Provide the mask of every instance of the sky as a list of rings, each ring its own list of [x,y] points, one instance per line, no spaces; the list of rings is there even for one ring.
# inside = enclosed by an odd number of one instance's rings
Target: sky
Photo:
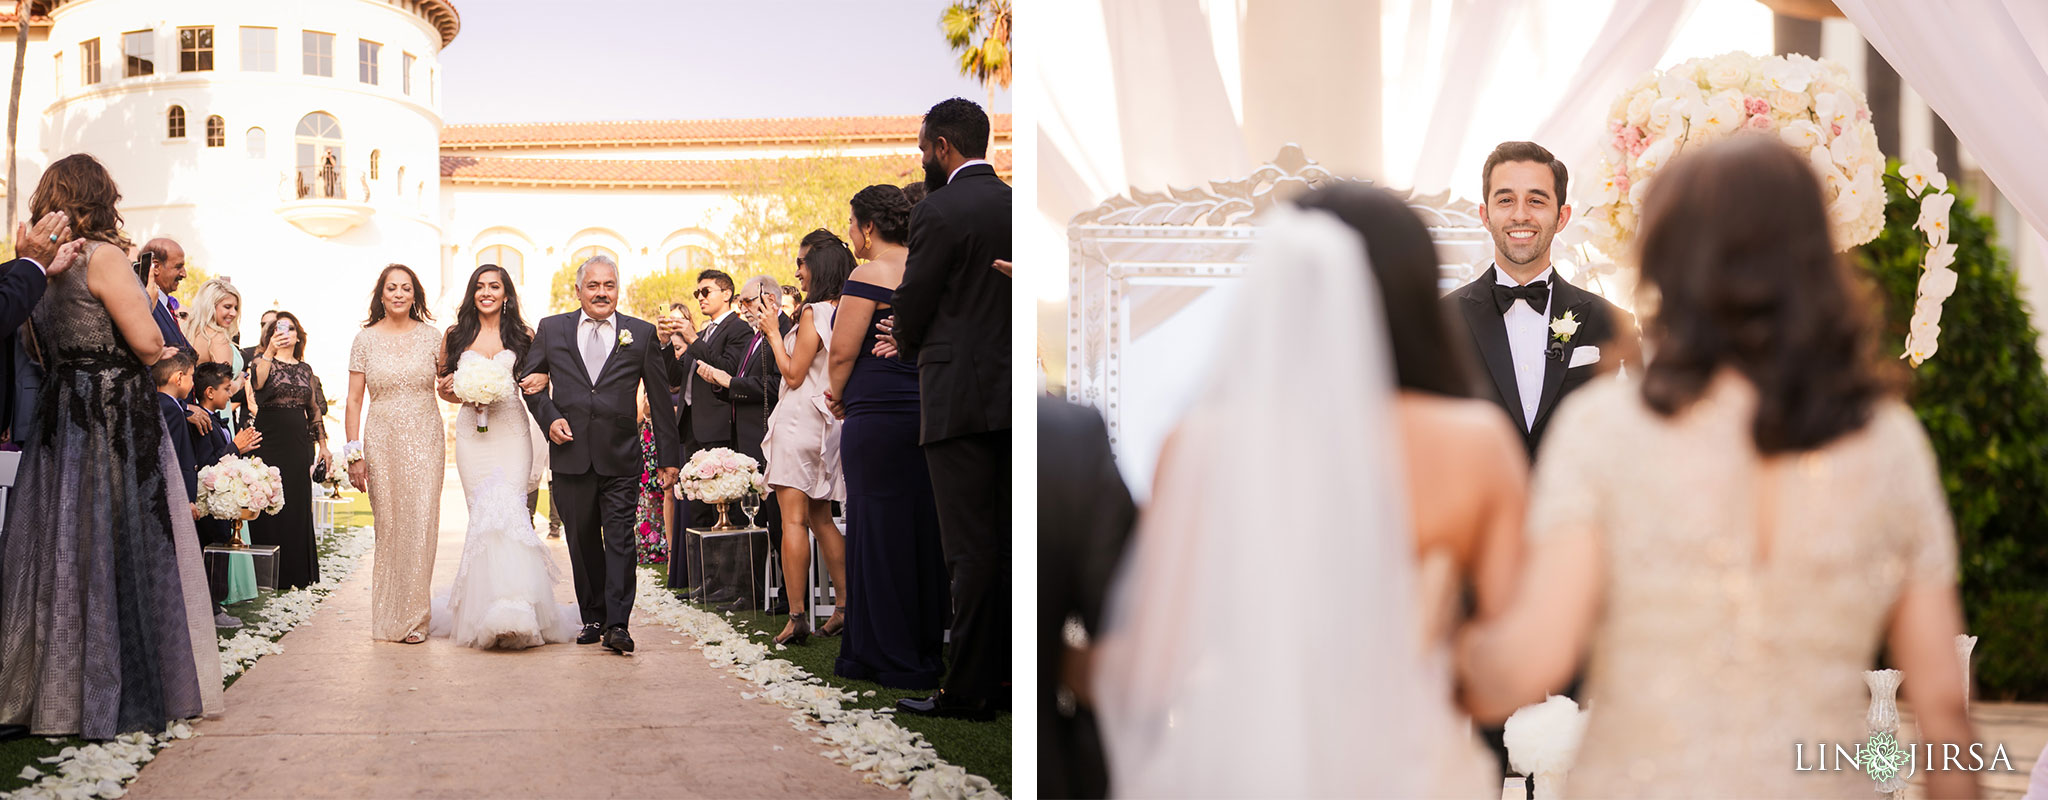
[[[921,114],[940,100],[959,95],[986,105],[988,94],[982,84],[958,74],[957,61],[938,26],[945,0],[457,0],[462,26],[442,55],[443,112],[446,123],[524,122]],[[997,89],[995,112],[1010,111],[1009,90]]]

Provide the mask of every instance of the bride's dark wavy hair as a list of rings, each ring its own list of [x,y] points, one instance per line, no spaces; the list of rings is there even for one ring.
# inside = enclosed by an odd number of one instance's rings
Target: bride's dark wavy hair
[[[1371,270],[1377,283],[1399,388],[1451,397],[1473,397],[1475,384],[1474,373],[1456,337],[1460,333],[1443,310],[1437,285],[1440,268],[1435,246],[1422,220],[1398,197],[1388,191],[1355,184],[1341,184],[1308,192],[1295,201],[1300,208],[1325,211],[1358,232],[1364,241]]]
[[[485,264],[476,268],[468,280],[467,288],[454,324],[448,328],[444,338],[445,353],[440,375],[451,375],[458,366],[461,354],[473,344],[481,330],[481,316],[476,304],[477,289],[481,279],[488,272],[497,272],[504,287],[505,296],[500,309],[499,332],[503,345],[515,354],[515,359],[523,362],[532,343],[533,332],[524,322],[514,282],[506,269],[494,264]]]
[[[1668,418],[1698,401],[1720,367],[1734,368],[1754,385],[1760,395],[1751,432],[1756,449],[1764,455],[1811,450],[1862,427],[1871,417],[1875,403],[1894,391],[1895,376],[1878,357],[1872,298],[1831,244],[1829,219],[1820,183],[1805,160],[1771,137],[1741,137],[1674,160],[1647,192],[1639,238],[1642,286],[1657,301],[1643,333],[1656,358],[1647,364],[1641,390],[1646,405]]]

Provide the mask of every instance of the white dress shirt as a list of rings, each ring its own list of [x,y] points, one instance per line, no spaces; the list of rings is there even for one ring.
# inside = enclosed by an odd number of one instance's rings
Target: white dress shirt
[[[949,174],[947,183],[950,184],[955,177],[963,170],[967,168],[978,164],[985,165],[993,165],[983,159],[972,159],[964,163]]]
[[[1526,300],[1518,299],[1504,315],[1505,328],[1515,368],[1515,379],[1523,411],[1525,431],[1534,423],[1540,403],[1545,371],[1544,358],[1548,342],[1549,300],[1554,298],[1554,288],[1543,310],[1533,309]],[[1498,284],[1511,287],[1521,285],[1496,265],[1494,270]],[[1554,283],[1554,268],[1547,268],[1531,281]]]

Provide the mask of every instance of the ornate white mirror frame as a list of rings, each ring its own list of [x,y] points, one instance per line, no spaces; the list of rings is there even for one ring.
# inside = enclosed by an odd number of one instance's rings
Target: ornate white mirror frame
[[[1143,497],[1157,448],[1178,409],[1173,407],[1207,365],[1199,356],[1201,331],[1226,329],[1232,323],[1222,288],[1240,276],[1259,228],[1253,223],[1261,212],[1310,188],[1352,179],[1335,175],[1308,158],[1298,146],[1287,145],[1274,160],[1243,178],[1157,192],[1136,190],[1076,216],[1069,225],[1070,282],[1066,382],[1068,399],[1103,412],[1127,478]],[[1407,199],[1437,242],[1444,291],[1465,283],[1491,255],[1491,243],[1472,202],[1451,199],[1448,192]],[[1154,333],[1165,342],[1146,342]]]

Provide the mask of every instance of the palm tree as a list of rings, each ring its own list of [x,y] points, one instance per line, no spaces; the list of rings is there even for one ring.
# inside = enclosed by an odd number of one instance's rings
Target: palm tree
[[[941,27],[951,48],[959,53],[959,69],[961,74],[983,83],[988,91],[988,111],[992,112],[996,87],[1010,88],[1012,72],[1010,54],[1011,0],[957,0],[942,13]]]
[[[16,145],[20,101],[32,9],[31,0],[16,0],[15,11],[18,25],[7,124],[6,175],[7,207],[4,238],[10,238],[16,233],[17,196],[13,194],[17,185]]]

